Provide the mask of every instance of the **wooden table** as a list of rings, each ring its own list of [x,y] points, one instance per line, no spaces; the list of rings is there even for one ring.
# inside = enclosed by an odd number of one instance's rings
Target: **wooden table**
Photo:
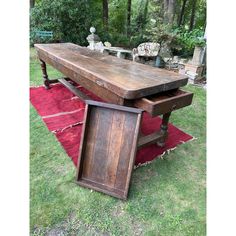
[[[62,78],[57,80],[49,80],[46,68],[46,62],[61,72],[70,79],[78,83],[85,88],[110,103],[126,106],[141,108],[146,111],[152,116],[164,115],[160,130],[152,134],[145,136],[141,134],[138,140],[138,148],[154,143],[163,146],[168,135],[167,126],[171,112],[174,110],[190,105],[192,101],[193,94],[179,90],[179,87],[186,85],[188,80],[187,76],[178,74],[174,72],[152,67],[131,61],[105,55],[71,43],[61,43],[57,44],[35,44],[36,49],[41,63],[45,88],[49,89],[51,83],[58,81],[62,83],[76,95],[85,100],[90,98],[83,94],[69,83],[66,79]]]

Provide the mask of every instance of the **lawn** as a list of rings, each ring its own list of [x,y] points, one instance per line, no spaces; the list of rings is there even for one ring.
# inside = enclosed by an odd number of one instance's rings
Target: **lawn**
[[[206,91],[202,88],[191,85],[187,85],[184,89],[194,93],[193,105],[174,112],[169,121],[182,130],[197,138],[196,139],[181,145],[162,159],[157,159],[150,164],[136,169],[133,173],[128,199],[124,201],[75,185],[75,170],[74,165],[52,133],[46,127],[34,108],[30,105],[30,235],[154,235],[178,236],[206,235]],[[30,49],[30,86],[42,85],[42,73],[34,49]],[[50,78],[55,78],[61,74],[48,66],[48,73]]]

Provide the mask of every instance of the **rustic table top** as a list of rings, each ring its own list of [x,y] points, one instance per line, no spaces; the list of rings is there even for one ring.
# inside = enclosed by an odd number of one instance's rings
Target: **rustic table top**
[[[187,84],[188,78],[187,76],[178,74],[177,73],[131,61],[122,59],[116,57],[104,55],[104,54],[70,43],[58,43],[56,44],[35,44],[35,47],[39,54],[41,53],[58,63],[62,64],[73,71],[75,73],[81,74],[84,78],[88,79],[122,97],[126,99],[134,99],[181,87]]]

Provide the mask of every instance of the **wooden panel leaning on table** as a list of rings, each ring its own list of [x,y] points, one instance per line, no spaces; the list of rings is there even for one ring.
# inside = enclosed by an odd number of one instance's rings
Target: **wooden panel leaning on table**
[[[140,109],[100,102],[86,100],[85,116],[81,138],[77,170],[76,181],[79,185],[99,191],[124,200],[127,198],[133,167],[136,155],[141,119],[142,110]]]
[[[41,63],[45,88],[50,89],[50,83],[58,81],[65,85],[69,89],[83,100],[88,99],[88,97],[75,88],[65,79],[53,80],[49,80],[46,68],[46,63],[51,65],[73,81],[78,83],[85,88],[91,91],[105,101],[116,104],[121,105],[141,108],[149,112],[152,116],[163,115],[163,119],[160,131],[147,136],[140,136],[138,144],[138,148],[145,146],[151,143],[158,143],[158,145],[163,146],[168,135],[167,126],[171,112],[175,110],[191,104],[192,100],[193,94],[179,90],[178,88],[187,84],[188,77],[169,71],[114,57],[105,55],[71,43],[60,43],[58,44],[35,44],[36,49]]]

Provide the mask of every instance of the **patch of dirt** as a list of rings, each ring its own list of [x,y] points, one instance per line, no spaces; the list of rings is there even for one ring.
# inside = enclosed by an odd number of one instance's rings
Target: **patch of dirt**
[[[48,236],[64,236],[65,235],[65,231],[63,229],[57,228],[58,229],[53,229],[48,232],[47,235]]]
[[[139,236],[143,235],[143,230],[140,223],[136,222],[132,222],[133,232],[134,234],[132,235]]]
[[[123,205],[121,204],[120,204],[117,206],[116,207],[112,212],[112,216],[117,217],[122,216],[124,213]]]
[[[45,234],[47,236],[71,236],[84,235],[103,236],[109,236],[109,234],[105,232],[102,232],[97,229],[96,228],[89,225],[84,224],[80,221],[76,219],[76,215],[73,213],[71,213],[67,219],[59,224],[48,230],[47,231]]]

